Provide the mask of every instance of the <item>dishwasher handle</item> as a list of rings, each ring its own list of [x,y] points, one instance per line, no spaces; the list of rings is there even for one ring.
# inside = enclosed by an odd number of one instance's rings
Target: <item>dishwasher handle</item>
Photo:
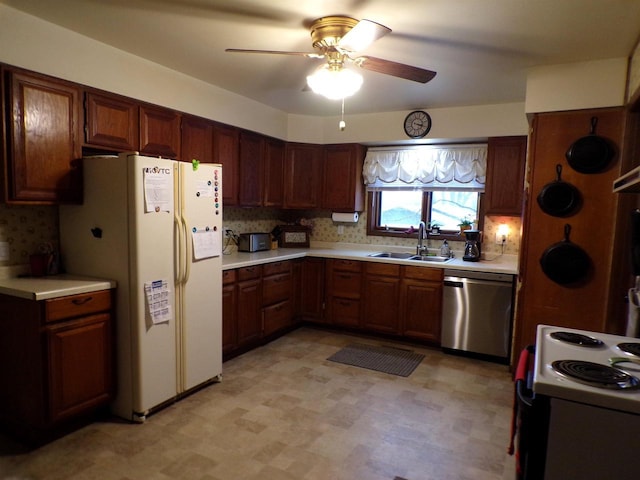
[[[451,280],[447,280],[445,279],[443,283],[444,286],[447,287],[464,288],[464,282]]]

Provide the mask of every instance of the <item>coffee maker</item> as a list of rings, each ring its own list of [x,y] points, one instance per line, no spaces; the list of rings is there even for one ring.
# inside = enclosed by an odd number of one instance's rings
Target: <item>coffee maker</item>
[[[463,260],[466,261],[479,261],[481,256],[481,242],[482,232],[478,230],[465,230],[464,233],[466,240],[464,249]]]

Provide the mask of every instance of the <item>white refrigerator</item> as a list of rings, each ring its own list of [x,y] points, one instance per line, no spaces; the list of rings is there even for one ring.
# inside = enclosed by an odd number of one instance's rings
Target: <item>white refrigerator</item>
[[[222,371],[222,170],[220,165],[191,163],[141,156],[135,153],[124,153],[117,156],[87,157],[83,159],[84,201],[82,205],[60,206],[60,235],[63,264],[67,272],[116,280],[116,326],[117,392],[112,407],[113,413],[128,420],[142,422],[151,411],[180,397],[183,393],[212,381],[220,380]]]

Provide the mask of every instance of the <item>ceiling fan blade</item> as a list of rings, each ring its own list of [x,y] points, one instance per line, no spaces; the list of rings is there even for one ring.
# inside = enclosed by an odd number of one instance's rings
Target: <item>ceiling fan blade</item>
[[[316,53],[308,52],[299,52],[281,51],[263,50],[243,49],[239,49],[229,48],[224,50],[227,52],[234,53],[242,53],[265,54],[285,55],[296,56],[304,56],[310,58],[323,59],[324,55]]]
[[[391,32],[391,29],[383,25],[369,20],[364,19],[359,21],[356,25],[343,36],[338,43],[338,47],[342,50],[352,52],[357,52],[363,50],[375,41]]]
[[[352,60],[363,69],[393,76],[421,83],[426,83],[431,80],[436,76],[436,72],[400,63],[369,56],[359,56]]]

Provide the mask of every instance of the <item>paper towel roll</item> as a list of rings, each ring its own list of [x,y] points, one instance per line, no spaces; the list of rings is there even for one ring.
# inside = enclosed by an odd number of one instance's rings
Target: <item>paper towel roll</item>
[[[357,223],[359,217],[358,212],[348,213],[343,213],[333,212],[332,215],[332,219],[335,223],[336,222]]]

